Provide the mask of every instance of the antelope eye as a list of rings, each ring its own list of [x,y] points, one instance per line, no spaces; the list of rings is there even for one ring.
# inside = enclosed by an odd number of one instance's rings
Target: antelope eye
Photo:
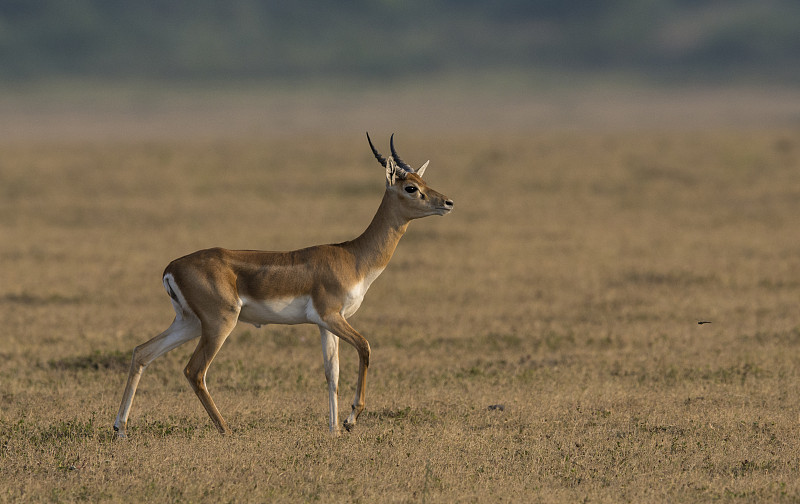
[[[416,192],[418,190],[416,186],[410,185],[408,187],[407,185],[404,189],[407,193],[412,194]]]

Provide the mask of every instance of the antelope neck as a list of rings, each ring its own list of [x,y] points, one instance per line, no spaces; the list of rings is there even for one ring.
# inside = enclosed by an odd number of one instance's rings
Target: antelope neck
[[[365,274],[374,269],[383,269],[389,262],[401,238],[408,227],[409,219],[399,215],[394,207],[395,204],[387,191],[384,195],[378,210],[366,230],[358,237],[341,245],[353,252],[359,259],[357,266],[360,273]]]

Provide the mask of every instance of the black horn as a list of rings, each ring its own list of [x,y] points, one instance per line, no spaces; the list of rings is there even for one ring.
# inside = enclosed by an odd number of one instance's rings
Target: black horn
[[[409,165],[403,161],[401,159],[397,153],[393,144],[393,138],[394,134],[392,134],[390,138],[390,147],[393,159],[394,159],[398,166],[405,170],[413,173],[415,170]]]
[[[370,139],[368,132],[367,131],[367,136],[369,144],[373,153],[375,157],[379,162],[382,166],[386,167],[387,162],[385,158],[377,151]]]

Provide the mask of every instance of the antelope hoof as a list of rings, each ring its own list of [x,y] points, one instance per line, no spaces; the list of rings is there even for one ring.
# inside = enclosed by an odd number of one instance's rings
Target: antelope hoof
[[[127,437],[125,430],[121,430],[116,426],[114,426],[113,429],[115,433],[115,438],[118,439],[126,439]]]
[[[343,421],[343,426],[346,431],[349,432],[355,427],[355,423],[350,423],[346,421],[344,423]]]

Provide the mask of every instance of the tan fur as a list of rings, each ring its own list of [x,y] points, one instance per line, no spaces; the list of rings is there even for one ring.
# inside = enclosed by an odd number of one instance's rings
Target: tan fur
[[[207,390],[205,378],[209,365],[239,319],[258,325],[270,323],[314,323],[319,326],[330,396],[330,430],[338,433],[337,407],[338,377],[338,337],[356,347],[359,357],[359,370],[352,410],[344,425],[349,430],[365,407],[365,384],[370,355],[370,344],[345,319],[360,303],[368,285],[386,266],[411,220],[431,215],[444,215],[452,209],[453,202],[427,186],[417,174],[400,169],[390,157],[386,163],[386,190],[379,208],[367,229],[353,240],[337,244],[321,245],[288,252],[213,249],[201,250],[175,260],[164,271],[165,287],[173,298],[177,318],[166,331],[134,349],[131,368],[114,428],[124,438],[131,403],[144,368],[157,357],[198,336],[199,342],[184,371],[187,378],[218,430],[224,434],[230,431]],[[416,190],[408,193],[406,186],[414,186]]]

